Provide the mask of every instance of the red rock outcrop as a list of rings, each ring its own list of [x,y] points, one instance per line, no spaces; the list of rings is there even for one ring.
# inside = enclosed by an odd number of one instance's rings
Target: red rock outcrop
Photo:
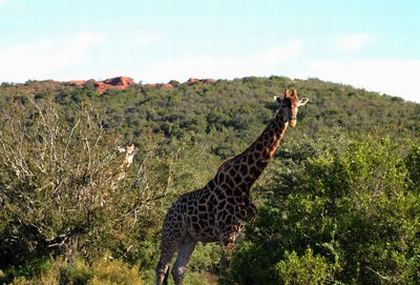
[[[133,79],[128,77],[116,77],[114,78],[106,79],[106,80],[98,82],[95,83],[95,88],[98,92],[98,93],[102,94],[106,91],[111,90],[123,90],[135,84]]]
[[[96,91],[100,94],[102,94],[106,91],[111,90],[123,90],[135,84],[134,80],[132,78],[120,76],[121,77],[117,77],[108,79],[102,81],[88,80],[94,82],[94,86]],[[79,87],[84,87],[87,83],[87,81],[81,80],[74,80],[66,83],[70,86]]]
[[[117,77],[108,79],[101,81],[109,86],[110,86],[127,87],[131,86],[134,84],[134,80],[132,78],[126,77]]]
[[[101,81],[96,81],[92,79],[88,81],[82,80],[76,80],[70,81],[66,83],[70,86],[82,88],[88,84],[93,82],[95,89],[100,95],[109,90],[123,90],[135,84],[134,80],[132,78],[120,76],[121,77],[117,77],[108,79]],[[157,83],[145,84],[144,87],[151,88],[159,88],[164,90],[168,90],[172,89],[175,85],[171,81],[167,83]],[[216,80],[208,78],[204,79],[190,78],[185,83],[188,85],[193,85],[198,83],[211,84],[215,83]],[[176,81],[173,81],[178,84],[180,84]]]

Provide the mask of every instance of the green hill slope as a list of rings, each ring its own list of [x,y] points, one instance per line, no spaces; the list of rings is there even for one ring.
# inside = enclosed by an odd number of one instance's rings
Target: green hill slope
[[[304,135],[317,138],[339,130],[355,136],[362,134],[370,134],[396,136],[417,136],[420,132],[420,105],[405,101],[398,97],[382,96],[376,93],[344,85],[325,82],[316,79],[291,81],[287,77],[274,77],[267,78],[251,77],[229,81],[220,80],[213,83],[177,84],[168,90],[162,88],[137,85],[122,91],[108,91],[100,96],[91,85],[81,88],[70,87],[65,84],[50,81],[42,82],[29,82],[25,85],[7,86],[0,87],[0,97],[2,101],[21,99],[25,100],[24,96],[29,94],[40,100],[50,98],[60,105],[73,107],[79,104],[91,104],[99,110],[106,112],[110,125],[119,127],[129,136],[138,136],[146,127],[156,132],[163,132],[167,138],[179,138],[192,135],[195,139],[205,139],[211,146],[214,152],[222,157],[231,155],[245,146],[256,137],[264,126],[272,117],[275,107],[272,97],[280,95],[285,87],[297,88],[300,96],[309,97],[310,103],[299,112],[299,127],[288,135],[298,138]]]

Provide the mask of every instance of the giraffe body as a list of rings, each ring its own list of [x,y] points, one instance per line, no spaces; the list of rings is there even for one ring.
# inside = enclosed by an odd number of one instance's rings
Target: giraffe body
[[[224,162],[219,168],[215,176],[203,188],[181,195],[173,204],[168,211],[164,222],[161,246],[161,256],[156,268],[157,280],[157,285],[164,284],[166,280],[170,261],[176,250],[179,252],[172,271],[172,275],[177,285],[181,284],[187,264],[197,242],[220,242],[227,248],[232,248],[238,236],[244,229],[245,223],[255,217],[256,209],[250,198],[250,188],[261,174],[277,149],[290,121],[296,118],[298,103],[305,104],[297,100],[297,95],[295,90],[293,99],[287,91],[281,106],[275,117],[256,141],[241,154]],[[296,108],[292,108],[295,103]]]

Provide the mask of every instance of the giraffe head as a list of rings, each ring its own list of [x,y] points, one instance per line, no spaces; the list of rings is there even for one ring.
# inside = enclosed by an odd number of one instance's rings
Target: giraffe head
[[[296,127],[298,108],[301,106],[305,105],[309,100],[308,98],[304,98],[300,100],[298,98],[297,92],[295,88],[291,94],[289,90],[290,89],[285,89],[283,97],[275,97],[276,101],[280,104],[280,112],[282,112],[284,121],[289,123],[291,127]]]
[[[118,152],[123,153],[125,153],[125,156],[124,163],[127,167],[130,166],[133,160],[133,158],[135,154],[135,149],[136,151],[135,145],[133,142],[129,142],[118,148]]]

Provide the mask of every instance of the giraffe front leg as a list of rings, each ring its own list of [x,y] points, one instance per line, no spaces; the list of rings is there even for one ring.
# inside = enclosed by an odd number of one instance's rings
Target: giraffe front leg
[[[184,275],[187,268],[187,265],[189,261],[196,244],[196,241],[192,241],[190,242],[181,244],[178,250],[178,254],[173,268],[171,272],[176,285],[181,285],[183,282]]]

